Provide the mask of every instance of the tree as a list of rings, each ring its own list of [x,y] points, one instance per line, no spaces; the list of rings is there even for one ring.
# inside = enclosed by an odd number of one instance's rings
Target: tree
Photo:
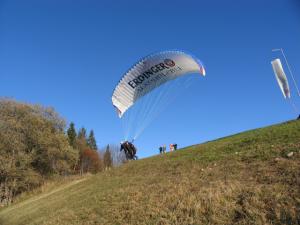
[[[79,130],[77,138],[79,139],[83,139],[86,140],[87,139],[86,135],[87,137],[86,133],[86,129],[83,127]]]
[[[68,140],[71,147],[72,146],[74,148],[76,148],[76,140],[77,136],[75,128],[75,124],[72,122],[71,122],[69,127],[67,131]]]
[[[80,174],[83,174],[84,172],[83,163],[82,165],[82,160],[84,152],[88,147],[87,141],[86,138],[86,130],[83,126],[78,132],[78,133],[76,141],[76,145],[77,149],[79,152],[79,159],[76,167]]]
[[[78,151],[75,151],[69,144],[67,136],[64,134],[65,126],[65,121],[51,108],[21,103],[12,100],[4,99],[0,99],[0,204],[8,204],[12,202],[14,197],[22,192],[27,191],[42,184],[44,179],[55,174],[64,175],[72,173],[78,159]]]
[[[89,172],[94,173],[98,172],[102,170],[102,162],[100,156],[97,151],[93,150],[89,148],[86,148],[82,153],[80,159],[80,169],[81,173],[85,173]]]
[[[112,162],[113,164],[110,150],[110,146],[108,144],[107,147],[103,157],[103,160],[104,168],[107,169],[111,167],[112,167]]]
[[[96,141],[95,139],[93,130],[91,130],[89,136],[87,140],[87,143],[90,148],[94,150],[95,150],[99,149],[97,147]]]
[[[124,152],[125,151],[120,151],[120,145],[114,144],[110,144],[109,146],[109,150],[111,154],[112,162],[113,166],[119,166],[123,164],[127,161],[126,156]],[[105,153],[105,150],[104,151]]]

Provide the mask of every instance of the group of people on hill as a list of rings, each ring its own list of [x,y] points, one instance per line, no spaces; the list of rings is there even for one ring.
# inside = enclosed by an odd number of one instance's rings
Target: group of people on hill
[[[124,151],[125,155],[127,160],[135,160],[137,159],[136,152],[137,154],[137,150],[136,148],[133,144],[133,142],[125,141],[120,143],[121,147],[120,146],[120,151]],[[160,154],[162,154],[166,153],[167,149],[166,150],[166,145],[162,145],[164,146],[160,146],[159,149]],[[178,145],[176,144],[170,144],[170,152],[176,151]]]
[[[164,146],[160,146],[159,149],[160,154],[162,154],[166,153],[166,145],[162,145]],[[176,144],[170,144],[170,152],[178,150],[177,149],[178,145]]]
[[[136,152],[137,154],[137,150],[136,148],[133,144],[133,142],[125,141],[123,142],[121,142],[121,146],[120,151],[124,151],[125,155],[127,160],[135,160],[137,159]],[[159,147],[159,153],[162,154],[166,153],[167,149],[166,150],[166,145],[164,145]],[[176,151],[178,146],[176,143],[174,144],[170,144],[170,152]],[[297,119],[298,120],[300,120],[300,114]]]
[[[120,151],[124,151],[125,155],[127,160],[137,160],[137,158],[136,154],[137,150],[135,146],[134,146],[132,142],[126,141],[122,142],[121,141],[121,146]]]

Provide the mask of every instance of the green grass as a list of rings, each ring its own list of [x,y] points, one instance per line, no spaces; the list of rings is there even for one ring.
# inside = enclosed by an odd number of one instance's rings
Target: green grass
[[[10,206],[0,210],[0,224],[6,225],[27,224],[45,225],[64,224],[110,224],[114,225],[137,224],[279,224],[300,224],[300,121],[294,121],[246,132],[199,145],[189,147],[175,152],[127,163],[122,166],[100,174],[81,178],[55,185],[51,185],[44,190],[22,199]],[[292,158],[287,157],[288,152],[295,152]]]

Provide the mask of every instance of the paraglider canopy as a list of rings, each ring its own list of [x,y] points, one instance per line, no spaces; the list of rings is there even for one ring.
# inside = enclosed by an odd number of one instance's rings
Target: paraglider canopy
[[[137,63],[124,75],[115,89],[112,96],[112,102],[117,111],[120,119],[126,111],[139,99],[158,87],[167,82],[191,73],[199,73],[205,77],[205,70],[203,64],[195,57],[183,51],[172,50],[170,51],[164,51],[152,54],[144,58]]]
[[[113,91],[112,100],[112,104],[116,109],[123,126],[124,134],[124,140],[136,140],[137,138],[155,118],[167,108],[172,101],[192,85],[198,83],[198,74],[205,76],[205,70],[201,61],[194,56],[186,52],[178,50],[169,50],[155,53],[145,57],[140,60],[125,73]]]

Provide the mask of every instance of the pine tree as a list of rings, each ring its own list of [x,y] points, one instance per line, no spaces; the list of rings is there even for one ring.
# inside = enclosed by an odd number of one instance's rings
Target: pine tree
[[[91,130],[88,138],[87,143],[90,148],[94,150],[95,150],[99,149],[97,148],[96,139],[95,139],[93,130]]]
[[[83,126],[79,131],[77,137],[78,139],[82,139],[87,140],[86,134],[86,130]]]
[[[69,127],[67,131],[68,140],[71,147],[72,146],[74,149],[76,146],[76,138],[77,136],[75,128],[75,124],[72,122],[71,122]]]

